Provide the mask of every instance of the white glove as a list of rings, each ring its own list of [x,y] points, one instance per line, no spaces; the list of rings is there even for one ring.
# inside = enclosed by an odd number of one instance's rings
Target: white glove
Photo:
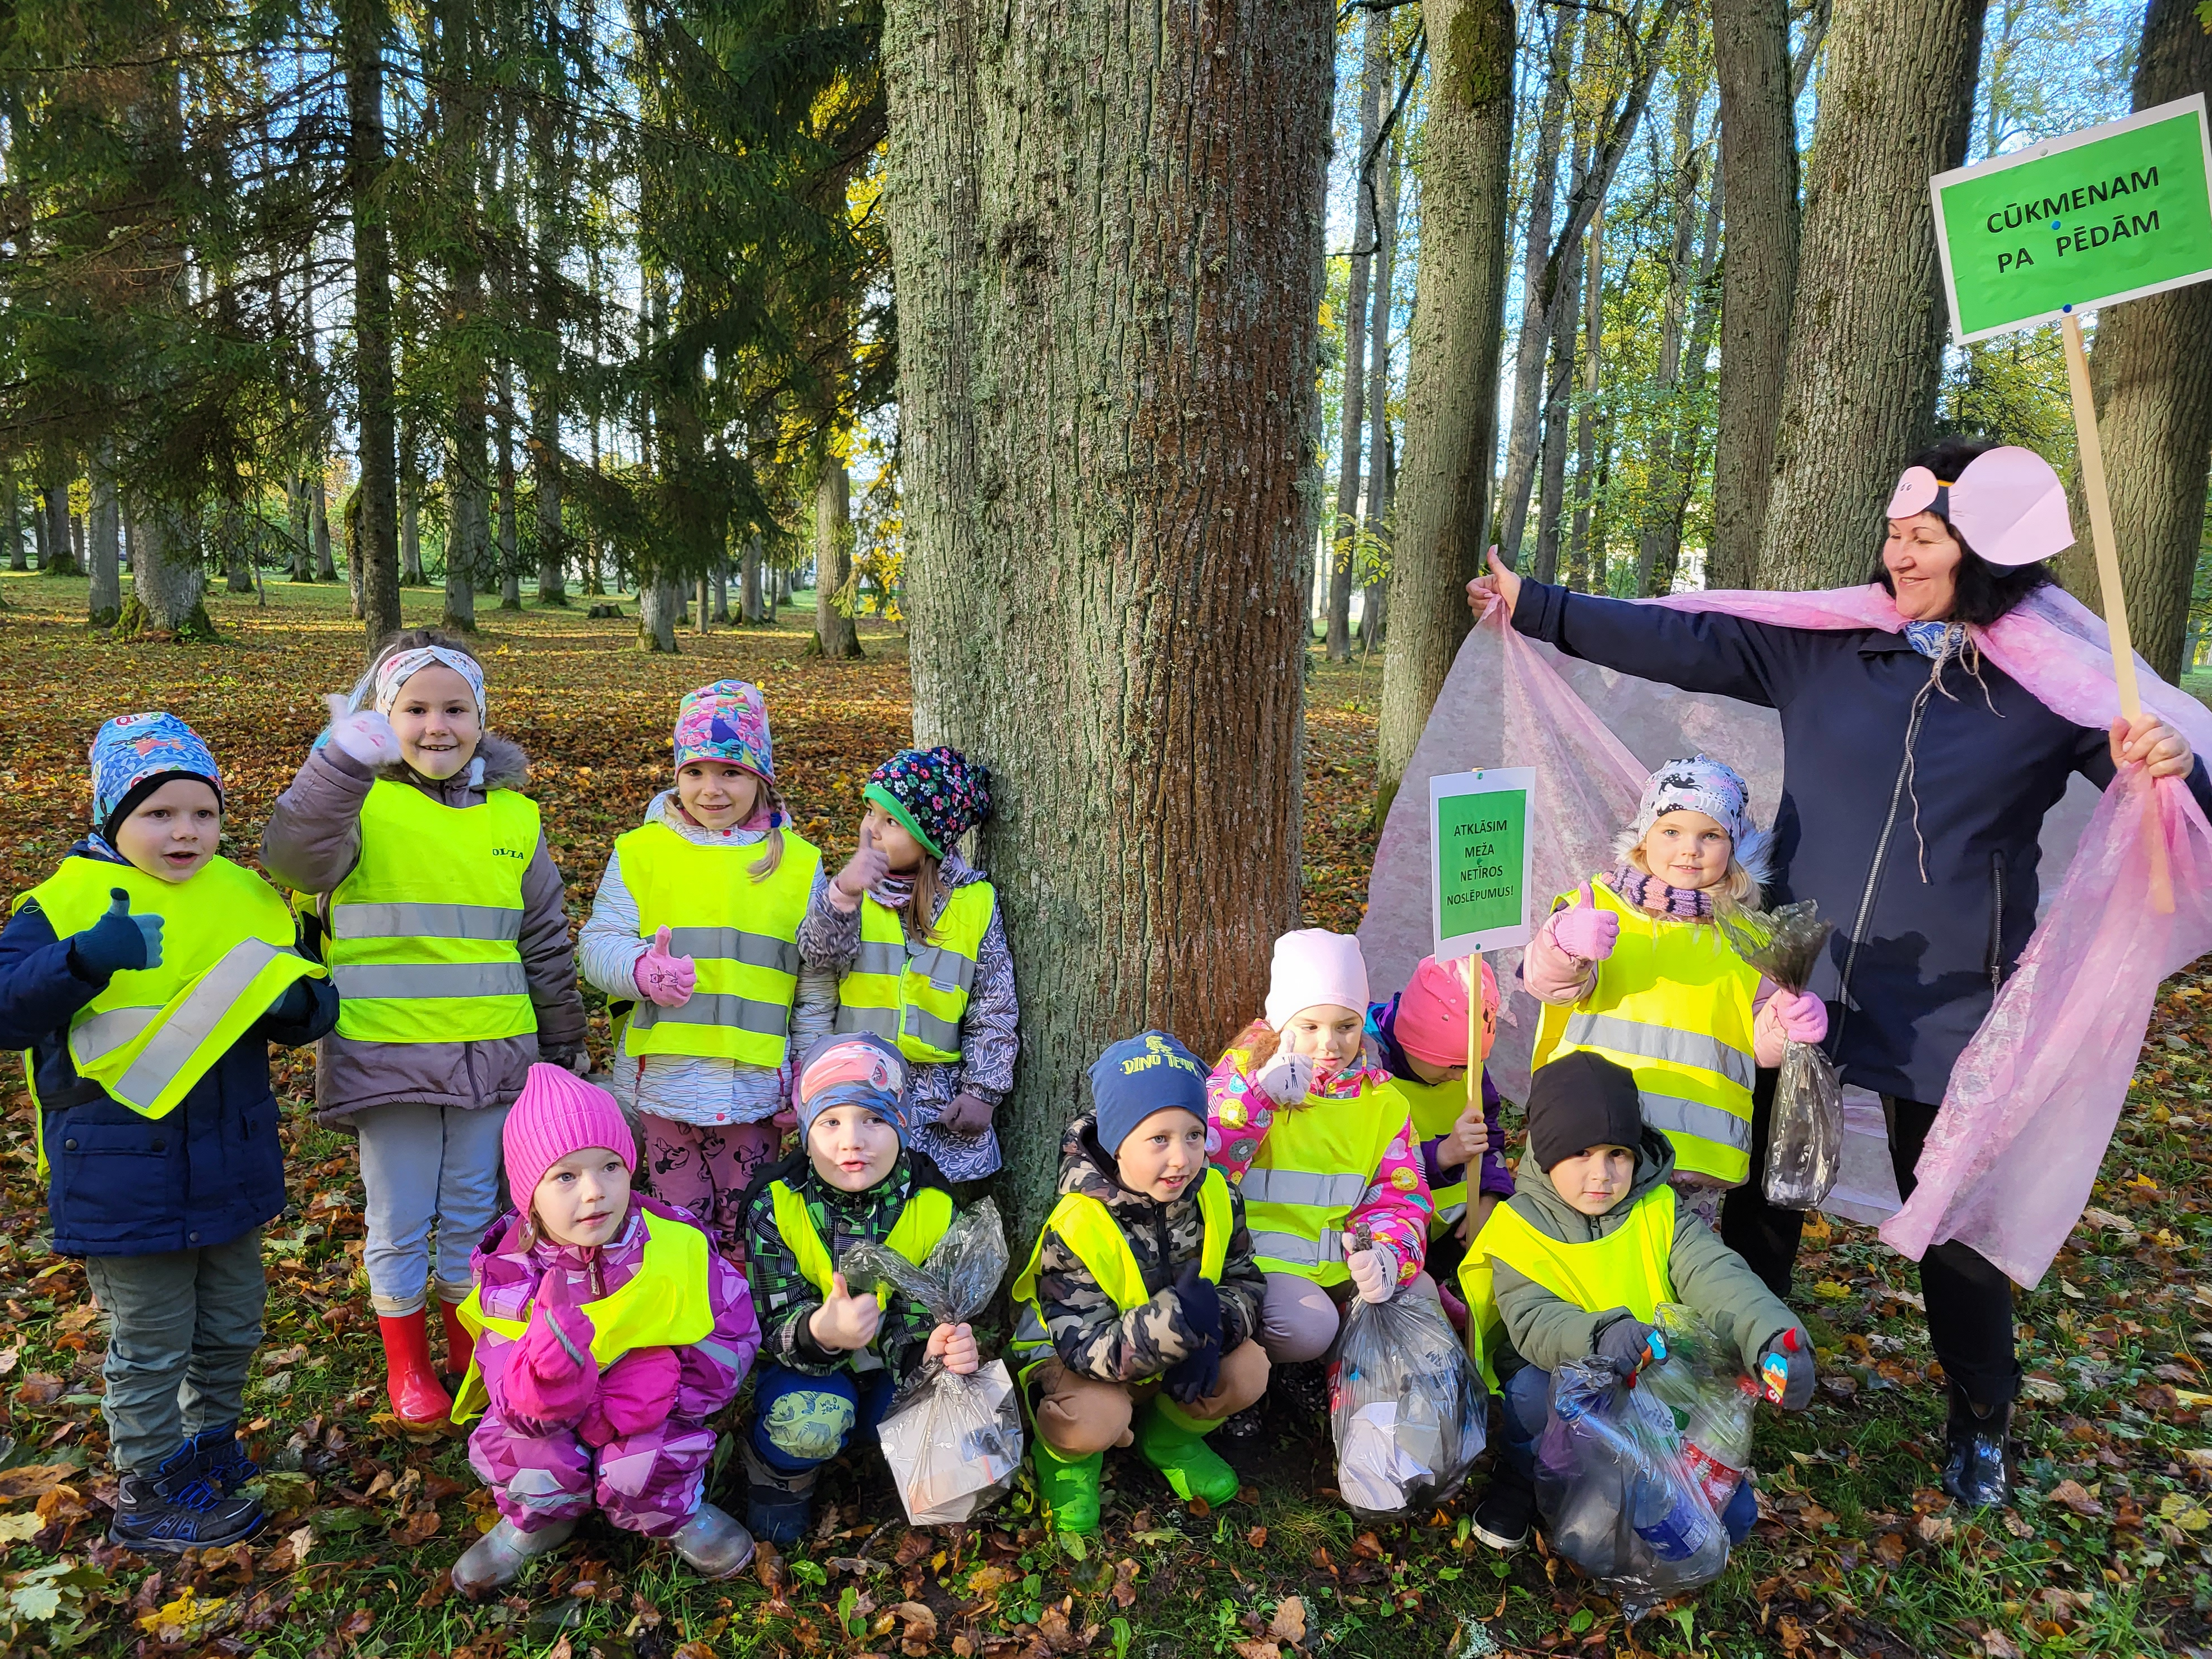
[[[1262,1069],[1255,1080],[1259,1089],[1278,1105],[1294,1105],[1306,1098],[1316,1070],[1310,1058],[1280,1049]]]
[[[1395,1252],[1389,1246],[1378,1243],[1364,1250],[1353,1251],[1344,1258],[1360,1300],[1370,1304],[1381,1304],[1389,1301],[1397,1289],[1400,1265]]]
[[[328,739],[331,744],[358,763],[374,769],[398,762],[401,757],[399,740],[387,717],[374,709],[349,712],[347,698],[336,693],[325,697],[331,716]]]

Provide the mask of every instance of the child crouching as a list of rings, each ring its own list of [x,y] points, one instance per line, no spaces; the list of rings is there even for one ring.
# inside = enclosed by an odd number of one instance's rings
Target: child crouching
[[[512,1582],[526,1560],[559,1546],[595,1504],[617,1527],[663,1540],[704,1577],[726,1577],[750,1560],[754,1543],[744,1528],[703,1497],[716,1436],[708,1422],[732,1400],[760,1343],[746,1281],[684,1212],[630,1191],[635,1139],[612,1097],[555,1065],[535,1064],[501,1130],[510,1190],[523,1196],[521,1214],[501,1218],[473,1256],[474,1287],[459,1311],[476,1345],[453,1414],[457,1423],[485,1413],[470,1437],[470,1462],[493,1492],[501,1519],[455,1563],[453,1585],[470,1595]]]
[[[1504,1435],[1498,1472],[1472,1517],[1474,1534],[1494,1549],[1513,1551],[1526,1542],[1534,1515],[1534,1445],[1548,1419],[1551,1371],[1596,1353],[1632,1367],[1644,1358],[1661,1303],[1686,1304],[1738,1350],[1746,1370],[1757,1376],[1771,1353],[1786,1367],[1782,1406],[1801,1411],[1809,1403],[1814,1384],[1813,1347],[1802,1325],[1737,1255],[1690,1212],[1671,1185],[1674,1152],[1664,1133],[1644,1126],[1634,1075],[1600,1055],[1577,1052],[1554,1060],[1534,1073],[1528,1103],[1528,1156],[1522,1162],[1514,1197],[1498,1209],[1470,1248],[1460,1276],[1470,1311],[1470,1346],[1503,1406]],[[1748,1483],[1740,1486],[1721,1516],[1733,1542],[1741,1542],[1757,1518]]]
[[[1012,1292],[1021,1316],[1013,1348],[1027,1358],[1023,1381],[1034,1390],[1038,1485],[1054,1529],[1079,1534],[1097,1530],[1103,1450],[1132,1443],[1181,1498],[1225,1502],[1238,1492],[1238,1478],[1203,1437],[1265,1394],[1270,1362],[1256,1338],[1266,1291],[1239,1197],[1207,1161],[1205,1069],[1175,1038],[1153,1030],[1109,1047],[1089,1073],[1095,1109],[1067,1127],[1055,1206]]]

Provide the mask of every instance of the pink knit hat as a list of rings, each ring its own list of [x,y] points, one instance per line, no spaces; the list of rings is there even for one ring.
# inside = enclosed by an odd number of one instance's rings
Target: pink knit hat
[[[529,1067],[525,1085],[504,1123],[502,1143],[509,1191],[518,1208],[526,1212],[536,1188],[549,1167],[574,1152],[601,1146],[614,1151],[634,1174],[636,1162],[635,1138],[618,1104],[610,1093],[578,1078],[562,1066],[537,1062]]]
[[[1264,1014],[1267,1025],[1279,1032],[1300,1012],[1317,1006],[1334,1004],[1364,1013],[1368,1000],[1368,977],[1357,938],[1319,929],[1304,929],[1285,933],[1276,941]]]
[[[1408,1054],[1428,1064],[1449,1068],[1468,1064],[1468,996],[1464,963],[1439,964],[1433,957],[1422,959],[1398,1001],[1394,1030],[1397,1041]],[[1499,994],[1496,977],[1487,961],[1480,961],[1484,1009],[1493,1013],[1498,1009]]]

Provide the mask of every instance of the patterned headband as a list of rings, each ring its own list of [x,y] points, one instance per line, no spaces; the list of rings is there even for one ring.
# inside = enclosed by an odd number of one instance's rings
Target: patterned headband
[[[377,665],[374,672],[374,704],[378,713],[389,715],[405,682],[420,671],[434,664],[450,668],[465,680],[473,692],[480,723],[488,719],[484,680],[481,666],[466,653],[433,644],[397,652]]]

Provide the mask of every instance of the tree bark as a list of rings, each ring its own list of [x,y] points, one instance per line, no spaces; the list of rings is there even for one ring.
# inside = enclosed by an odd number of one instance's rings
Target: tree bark
[[[1780,417],[1799,251],[1798,155],[1786,0],[1714,0],[1714,59],[1721,92],[1720,179],[1727,243],[1720,321],[1721,354],[1712,493],[1714,521],[1706,567],[1707,586],[1714,588],[1747,588],[1754,578],[1771,479],[1777,423]]]
[[[336,581],[337,574],[333,556],[328,511],[327,458],[320,459],[312,476],[310,504],[313,523],[317,580],[322,581]]]
[[[1577,416],[1575,505],[1571,532],[1569,585],[1586,592],[1604,592],[1602,550],[1596,557],[1597,577],[1594,583],[1589,535],[1592,513],[1597,495],[1595,394],[1600,383],[1602,352],[1603,216],[1601,208],[1591,221],[1585,260],[1583,377],[1583,398]]]
[[[538,599],[541,607],[565,608],[568,604],[565,584],[565,568],[570,551],[563,519],[563,459],[560,446],[558,411],[548,388],[542,384],[533,389],[532,408],[534,431],[532,467],[536,485],[535,532],[538,554]]]
[[[1211,1054],[1261,1004],[1273,939],[1297,920],[1304,601],[1316,529],[1316,393],[1334,8],[1324,0],[1125,9],[1088,0],[992,9],[975,0],[890,0],[884,40],[891,124],[887,199],[900,316],[908,606],[917,741],[953,743],[993,769],[996,814],[982,836],[1024,992],[1023,1063],[998,1120],[1014,1236],[1028,1237],[1049,1201],[1068,1105],[1103,1042],[1154,1026]]]
[[[1902,9],[1886,0],[1841,0],[1827,37],[1827,64],[1808,171],[1783,397],[1757,570],[1758,585],[1769,589],[1827,588],[1864,581],[1876,552],[1884,506],[1905,459],[1930,435],[1941,367],[1942,289],[1928,179],[1962,160],[1971,120],[1984,0],[1936,0]]]
[[[1553,319],[1541,293],[1543,271],[1551,250],[1562,139],[1579,10],[1564,8],[1551,13],[1552,37],[1545,92],[1531,173],[1529,213],[1523,255],[1523,306],[1515,352],[1515,385],[1497,539],[1505,562],[1516,567],[1535,471],[1540,431],[1540,401]]]
[[[862,657],[854,618],[840,606],[851,604],[843,592],[851,578],[851,537],[849,525],[849,476],[842,458],[826,450],[822,458],[815,499],[815,551],[817,568],[816,653],[832,660]]]
[[[1339,463],[1324,644],[1328,660],[1342,662],[1350,656],[1349,613],[1358,529],[1364,410],[1368,291],[1376,226],[1376,192],[1369,167],[1375,149],[1388,70],[1390,12],[1374,11],[1368,14],[1364,43],[1358,147],[1352,161],[1356,202],[1352,246],[1349,254],[1341,384]]]
[[[124,605],[115,630],[117,639],[163,640],[181,643],[212,641],[217,635],[204,607],[204,571],[198,549],[191,544],[185,519],[172,508],[156,507],[137,523],[131,594]]]
[[[639,649],[650,653],[676,653],[678,649],[675,635],[676,626],[684,610],[682,589],[674,577],[662,576],[641,583],[638,595],[637,637]]]
[[[1580,319],[1577,308],[1563,305],[1554,312],[1540,459],[1534,575],[1537,581],[1550,582],[1557,580],[1571,398]],[[1560,271],[1560,293],[1579,295],[1586,234],[1571,249]]]
[[[9,552],[9,570],[19,573],[27,571],[24,544],[20,492],[11,473],[0,482],[0,489],[4,489],[6,532]]]
[[[1381,636],[1386,592],[1395,467],[1389,407],[1392,346],[1394,265],[1400,204],[1398,148],[1394,141],[1377,157],[1376,252],[1370,283],[1370,316],[1368,331],[1369,385],[1365,401],[1369,428],[1366,536],[1381,562],[1379,571],[1369,571],[1364,592],[1360,632],[1364,658]]]
[[[402,430],[398,482],[400,584],[404,586],[427,586],[422,557],[421,532],[422,474],[416,459],[416,447],[413,434]]]
[[[245,534],[245,514],[234,505],[226,505],[219,515],[228,592],[234,593],[247,593],[254,591],[254,556]]]
[[[740,617],[744,624],[753,625],[773,618],[764,615],[762,598],[763,555],[761,538],[757,534],[749,538],[741,562]]]
[[[2212,362],[2208,362],[2207,341],[2212,341],[2212,283],[2202,283],[2106,308],[2098,314],[2089,363],[2131,630],[2137,649],[2160,676],[2175,682],[2189,665],[2184,638],[2205,522],[2208,457],[2212,457]],[[2212,89],[2212,38],[2197,21],[2191,0],[2150,0],[2144,16],[2133,91],[2137,111]],[[2078,475],[2071,490],[2077,543],[2059,562],[2069,589],[2103,611]]]
[[[77,575],[82,573],[72,544],[68,482],[46,485],[42,495],[46,526],[45,569],[50,574]]]
[[[1687,411],[1695,409],[1707,376],[1706,365],[1717,319],[1713,275],[1722,236],[1723,190],[1717,178],[1706,206],[1694,276],[1686,284],[1686,296],[1694,306],[1686,353],[1677,353],[1670,370],[1662,368],[1671,407],[1664,434],[1664,492],[1653,505],[1652,520],[1639,544],[1638,592],[1647,598],[1672,592],[1679,566],[1684,517],[1701,459],[1701,423],[1688,417]],[[1686,200],[1680,208],[1686,225],[1690,204]],[[1679,316],[1672,316],[1669,329],[1679,330]]]
[[[116,482],[110,465],[111,452],[105,451],[90,466],[91,507],[88,529],[88,558],[89,579],[88,609],[90,623],[96,627],[112,626],[118,618],[122,603],[120,576],[120,515]]]
[[[521,609],[517,478],[513,441],[514,422],[511,367],[503,361],[499,367],[496,448],[498,504],[497,510],[498,549],[501,579],[500,610]]]
[[[349,557],[358,568],[359,600],[368,650],[401,626],[398,577],[396,464],[390,237],[380,188],[386,159],[383,109],[383,52],[390,22],[388,0],[339,0],[339,45],[348,100],[347,189],[352,219],[355,271],[354,346],[360,462],[358,529],[349,543]]]

